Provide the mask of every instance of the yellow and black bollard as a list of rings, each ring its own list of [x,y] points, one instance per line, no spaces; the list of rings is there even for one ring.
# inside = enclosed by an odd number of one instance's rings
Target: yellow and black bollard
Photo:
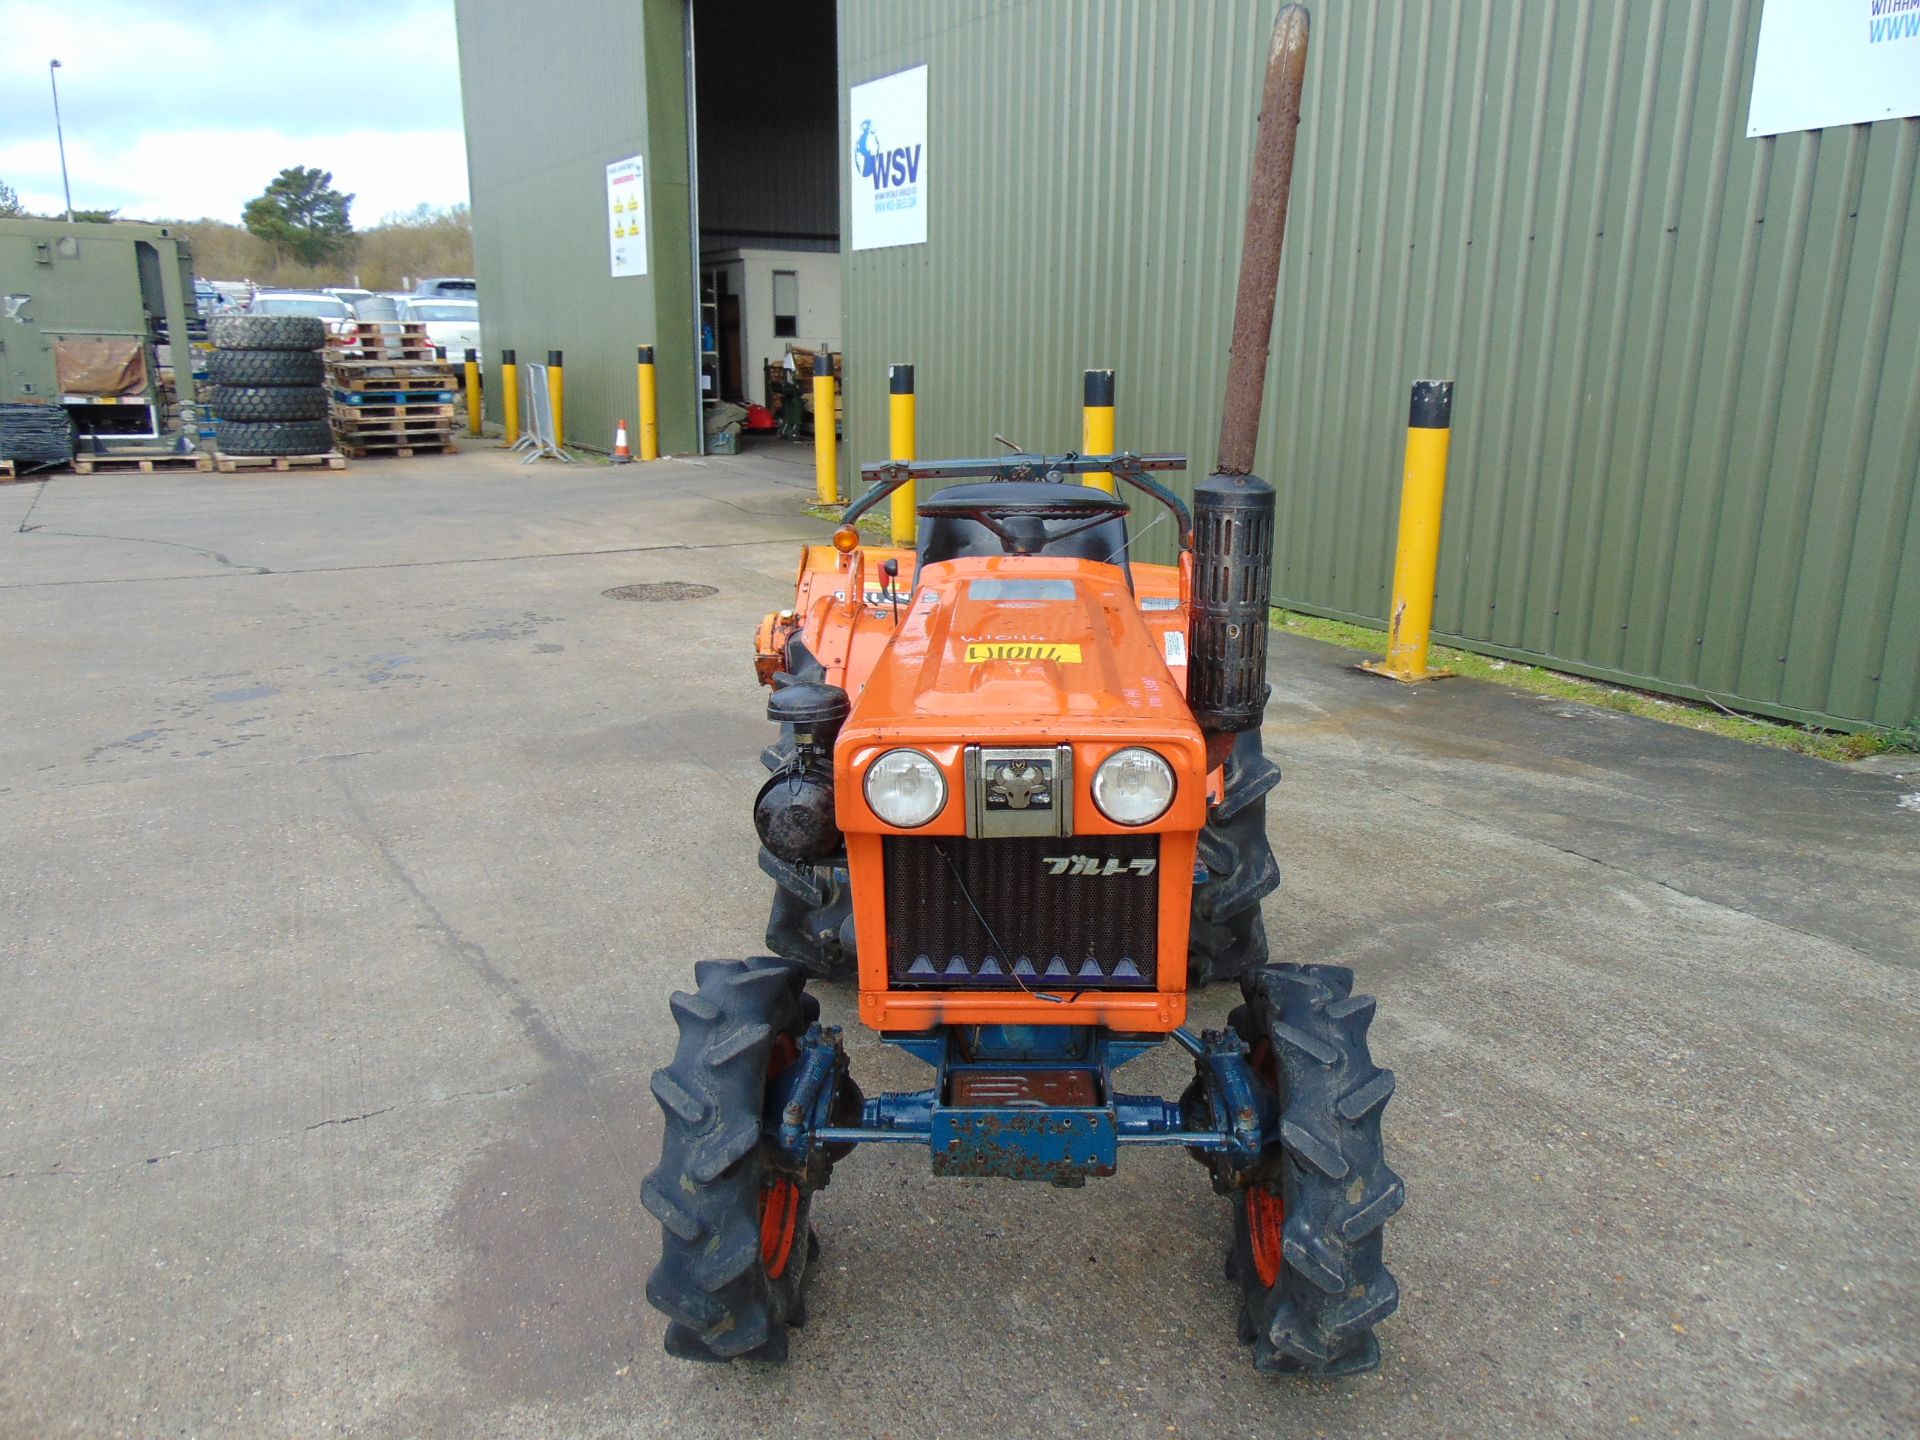
[[[653,345],[637,346],[637,378],[639,429],[639,461],[650,461],[659,459],[656,374]]]
[[[1427,668],[1444,500],[1454,382],[1447,380],[1421,380],[1414,383],[1411,399],[1386,657],[1360,666],[1371,673],[1411,684],[1451,673]]]
[[[563,417],[564,395],[564,375],[563,356],[561,350],[549,350],[548,355],[547,383],[553,424],[552,440],[557,448],[564,448],[564,428]]]
[[[1088,456],[1114,454],[1115,434],[1115,373],[1112,369],[1100,370],[1090,369],[1085,372],[1083,399],[1083,437],[1081,453]],[[1085,484],[1112,494],[1117,493],[1116,483],[1110,472],[1087,473],[1082,479]]]
[[[464,355],[464,382],[470,435],[479,436],[482,432],[482,402],[479,358],[477,349],[467,348]]]
[[[913,364],[893,364],[889,373],[890,458],[894,460],[911,460],[916,458],[916,405],[914,368]],[[891,540],[896,545],[911,545],[916,537],[916,484],[910,479],[890,496]]]
[[[520,435],[518,378],[515,349],[503,349],[501,353],[502,359],[502,411],[504,444],[510,447],[516,445]]]
[[[824,505],[837,505],[839,501],[837,469],[837,441],[835,411],[835,381],[831,353],[823,348],[815,357],[812,380],[813,412],[817,500]]]

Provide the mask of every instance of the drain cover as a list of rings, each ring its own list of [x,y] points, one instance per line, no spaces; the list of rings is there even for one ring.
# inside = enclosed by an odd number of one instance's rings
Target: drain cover
[[[607,598],[623,601],[652,602],[678,601],[701,598],[718,593],[714,586],[681,581],[660,582],[620,586],[601,592]]]

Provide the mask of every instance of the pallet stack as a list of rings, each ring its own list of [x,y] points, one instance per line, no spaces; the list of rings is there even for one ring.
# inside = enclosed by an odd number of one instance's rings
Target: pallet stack
[[[364,321],[331,338],[327,353],[330,420],[338,449],[352,457],[407,457],[422,454],[454,452],[455,366],[438,358],[422,322]]]

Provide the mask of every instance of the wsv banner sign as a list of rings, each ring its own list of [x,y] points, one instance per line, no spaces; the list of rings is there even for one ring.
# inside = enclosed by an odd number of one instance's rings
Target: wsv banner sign
[[[1764,0],[1747,134],[1749,138],[1920,115],[1920,0]]]
[[[849,193],[851,200],[851,248],[855,251],[927,242],[927,67],[923,65],[852,87],[848,104],[851,134]]]

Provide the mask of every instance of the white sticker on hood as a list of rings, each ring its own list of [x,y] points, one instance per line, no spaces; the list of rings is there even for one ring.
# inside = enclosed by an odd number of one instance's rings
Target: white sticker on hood
[[[1166,663],[1170,666],[1185,666],[1187,662],[1186,634],[1177,630],[1167,630],[1164,637]]]

